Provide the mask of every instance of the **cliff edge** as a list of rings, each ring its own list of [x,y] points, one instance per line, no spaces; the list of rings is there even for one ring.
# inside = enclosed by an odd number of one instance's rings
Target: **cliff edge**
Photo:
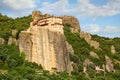
[[[33,22],[30,23],[30,26],[28,30],[26,31],[22,31],[19,36],[19,46],[20,52],[24,52],[26,55],[26,59],[31,62],[34,62],[42,66],[44,68],[42,69],[48,70],[52,72],[56,71],[55,70],[59,72],[60,71],[68,71],[66,72],[70,73],[72,68],[71,69],[71,64],[69,59],[69,55],[67,51],[66,38],[64,34],[62,22],[62,19],[60,17],[50,16],[43,16],[42,17],[41,12],[37,11],[33,11],[32,14]]]

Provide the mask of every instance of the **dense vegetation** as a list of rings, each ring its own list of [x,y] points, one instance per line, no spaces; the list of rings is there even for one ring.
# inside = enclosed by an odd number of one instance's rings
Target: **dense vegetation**
[[[26,30],[29,26],[29,24],[32,20],[31,15],[25,17],[13,19],[6,16],[3,16],[1,13],[0,16],[0,37],[4,38],[5,40],[5,44],[0,44],[0,80],[90,80],[88,79],[95,80],[120,80],[120,64],[117,63],[114,63],[116,71],[116,72],[112,73],[114,72],[109,73],[107,72],[104,74],[103,72],[99,73],[95,73],[97,72],[92,68],[94,67],[89,66],[89,71],[87,71],[89,75],[90,76],[86,76],[83,72],[83,63],[86,58],[90,59],[95,65],[99,65],[102,66],[102,64],[105,64],[105,59],[104,57],[106,53],[114,62],[116,60],[120,61],[120,38],[115,38],[111,39],[97,36],[98,35],[92,35],[92,39],[99,42],[100,44],[100,48],[103,50],[98,50],[92,47],[82,38],[80,38],[79,33],[71,33],[70,28],[71,26],[68,24],[64,25],[64,32],[68,42],[71,44],[74,50],[74,55],[71,54],[70,56],[70,60],[75,63],[71,66],[73,66],[73,70],[70,76],[67,72],[58,72],[57,74],[53,73],[49,73],[49,71],[47,71],[43,70],[41,66],[36,64],[37,63],[32,63],[25,60],[25,56],[24,53],[20,53],[18,47],[14,45],[7,45],[7,43],[9,36],[13,36],[11,34],[12,29],[17,29],[18,31],[18,35],[14,36],[17,38],[18,38],[19,33],[21,30]],[[93,51],[97,53],[100,58],[100,59],[95,58],[91,57],[89,53],[91,51]],[[116,51],[115,55],[112,54],[110,50],[111,45],[114,45],[116,50]]]
[[[11,36],[12,29],[17,29],[19,33],[21,30],[26,30],[29,26],[29,25],[32,20],[31,15],[26,17],[18,18],[14,19],[6,17],[8,16],[2,16],[4,15],[0,14],[0,37],[4,38],[7,42],[10,35]],[[18,37],[17,35],[16,37]]]

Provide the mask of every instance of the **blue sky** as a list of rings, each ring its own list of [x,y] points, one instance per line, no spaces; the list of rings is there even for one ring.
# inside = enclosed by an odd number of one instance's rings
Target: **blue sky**
[[[92,34],[97,34],[101,36],[109,37],[113,38],[114,37],[120,37],[120,4],[120,0],[0,0],[0,13],[1,13],[10,17],[14,17],[13,18],[25,16],[31,14],[32,11],[35,10],[40,10],[43,14],[47,13],[57,15],[57,16],[66,15],[74,16],[79,20],[82,32],[83,31],[88,32]]]

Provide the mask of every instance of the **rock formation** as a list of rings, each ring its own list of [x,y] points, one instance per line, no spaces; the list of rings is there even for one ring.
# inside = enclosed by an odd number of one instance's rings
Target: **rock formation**
[[[111,48],[111,53],[113,54],[117,53],[116,52],[114,45],[112,45]]]
[[[94,66],[94,64],[90,59],[86,58],[83,63],[83,71],[86,75],[87,70],[92,66]]]
[[[33,11],[32,18],[33,16],[33,22],[31,22],[30,27],[27,31],[22,31],[19,36],[19,48],[21,52],[25,52],[26,56],[26,59],[31,62],[34,62],[40,65],[42,65],[43,69],[51,71],[52,72],[54,68],[55,69],[58,71],[67,71],[69,74],[71,71],[71,64],[69,59],[69,55],[67,51],[66,38],[63,31],[62,19],[61,19],[57,17],[52,16],[46,17],[41,18],[40,15],[41,13],[38,11]]]
[[[0,38],[0,44],[4,44],[5,40],[2,38]]]
[[[13,31],[12,29],[12,36],[15,37],[16,37],[18,30],[14,29]]]
[[[76,30],[75,31],[77,30],[78,32],[80,30],[80,26],[79,22],[75,17],[71,16],[62,16],[63,21],[63,25],[66,24],[72,25],[70,26],[72,27]]]
[[[18,40],[17,42],[16,38],[12,38],[11,35],[8,40],[8,45],[9,45],[13,44],[17,46],[18,44]]]
[[[39,11],[33,11],[32,14],[33,21],[39,21],[41,17],[42,13]]]
[[[67,52],[73,55],[74,53],[73,47],[66,41]]]
[[[99,58],[99,57],[95,52],[91,51],[90,54],[92,57],[100,59]]]
[[[105,54],[106,66],[106,70],[109,72],[113,72],[114,70],[114,66],[110,58],[106,55]]]
[[[94,47],[96,49],[100,49],[100,47],[98,46],[100,46],[99,42],[92,40],[92,38],[90,34],[86,32],[82,31],[80,31],[80,37],[85,39],[85,40],[89,45]]]
[[[78,29],[74,28],[70,28],[71,33],[77,33],[78,31]]]
[[[105,66],[103,64],[102,68],[103,66],[103,69],[99,67],[101,66],[95,66],[96,73],[100,73],[101,71],[105,73]]]

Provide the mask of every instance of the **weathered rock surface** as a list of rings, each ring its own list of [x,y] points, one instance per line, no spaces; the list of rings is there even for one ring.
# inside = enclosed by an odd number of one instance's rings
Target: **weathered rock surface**
[[[100,49],[100,47],[98,46],[100,46],[99,42],[92,40],[90,42],[90,46],[92,46],[96,49]]]
[[[106,70],[109,72],[113,72],[114,70],[114,66],[110,58],[106,55],[105,54],[106,66]]]
[[[80,31],[80,37],[85,39],[87,43],[90,43],[91,39],[91,35],[89,33],[82,31]]]
[[[83,71],[86,75],[86,71],[92,66],[94,66],[94,63],[90,60],[88,58],[84,60],[83,65]]]
[[[80,31],[80,37],[85,39],[85,40],[89,45],[94,47],[96,49],[100,49],[100,47],[98,46],[100,46],[99,42],[92,40],[92,38],[90,34],[86,32],[82,31]]]
[[[18,44],[18,40],[17,42],[16,38],[12,38],[11,35],[8,40],[8,45],[15,44],[17,47]]]
[[[8,45],[11,45],[12,43],[12,37],[9,37],[8,41]]]
[[[66,41],[67,52],[73,55],[74,53],[74,51],[72,45],[71,45]]]
[[[0,38],[0,44],[4,44],[5,40],[2,38]]]
[[[38,20],[38,22],[34,25],[33,26],[34,22],[35,21],[31,22],[31,24],[30,28],[26,31],[22,31],[19,36],[19,48],[21,52],[25,52],[26,56],[26,59],[31,62],[34,62],[40,65],[42,65],[42,67],[46,70],[48,70],[52,72],[55,71],[52,69],[56,69],[58,71],[67,71],[69,74],[71,71],[71,63],[69,59],[69,55],[67,50],[66,39],[65,34],[64,36],[63,29],[62,20],[58,18],[54,17],[47,17],[49,18],[45,18],[40,20]],[[38,15],[39,17],[39,14]]]
[[[97,73],[100,73],[101,71],[105,72],[105,67],[106,66],[102,65],[103,68],[100,68],[100,66],[95,66],[95,69]]]
[[[72,16],[62,16],[63,22],[63,24],[67,24],[72,25],[70,26],[76,29],[77,29],[78,32],[80,29],[80,25],[78,20],[76,20],[78,19]]]
[[[98,53],[96,53],[92,51],[91,50],[90,54],[92,57],[100,59],[98,58],[100,57],[96,54]]]
[[[117,53],[116,52],[114,45],[112,45],[111,48],[111,53],[113,54]]]
[[[70,28],[71,33],[77,33],[78,31],[78,29],[74,28]]]
[[[12,36],[14,36],[14,38],[17,34],[18,30],[14,29],[13,31],[12,29]]]
[[[33,11],[32,14],[33,21],[38,21],[40,18],[42,14],[40,11]]]

